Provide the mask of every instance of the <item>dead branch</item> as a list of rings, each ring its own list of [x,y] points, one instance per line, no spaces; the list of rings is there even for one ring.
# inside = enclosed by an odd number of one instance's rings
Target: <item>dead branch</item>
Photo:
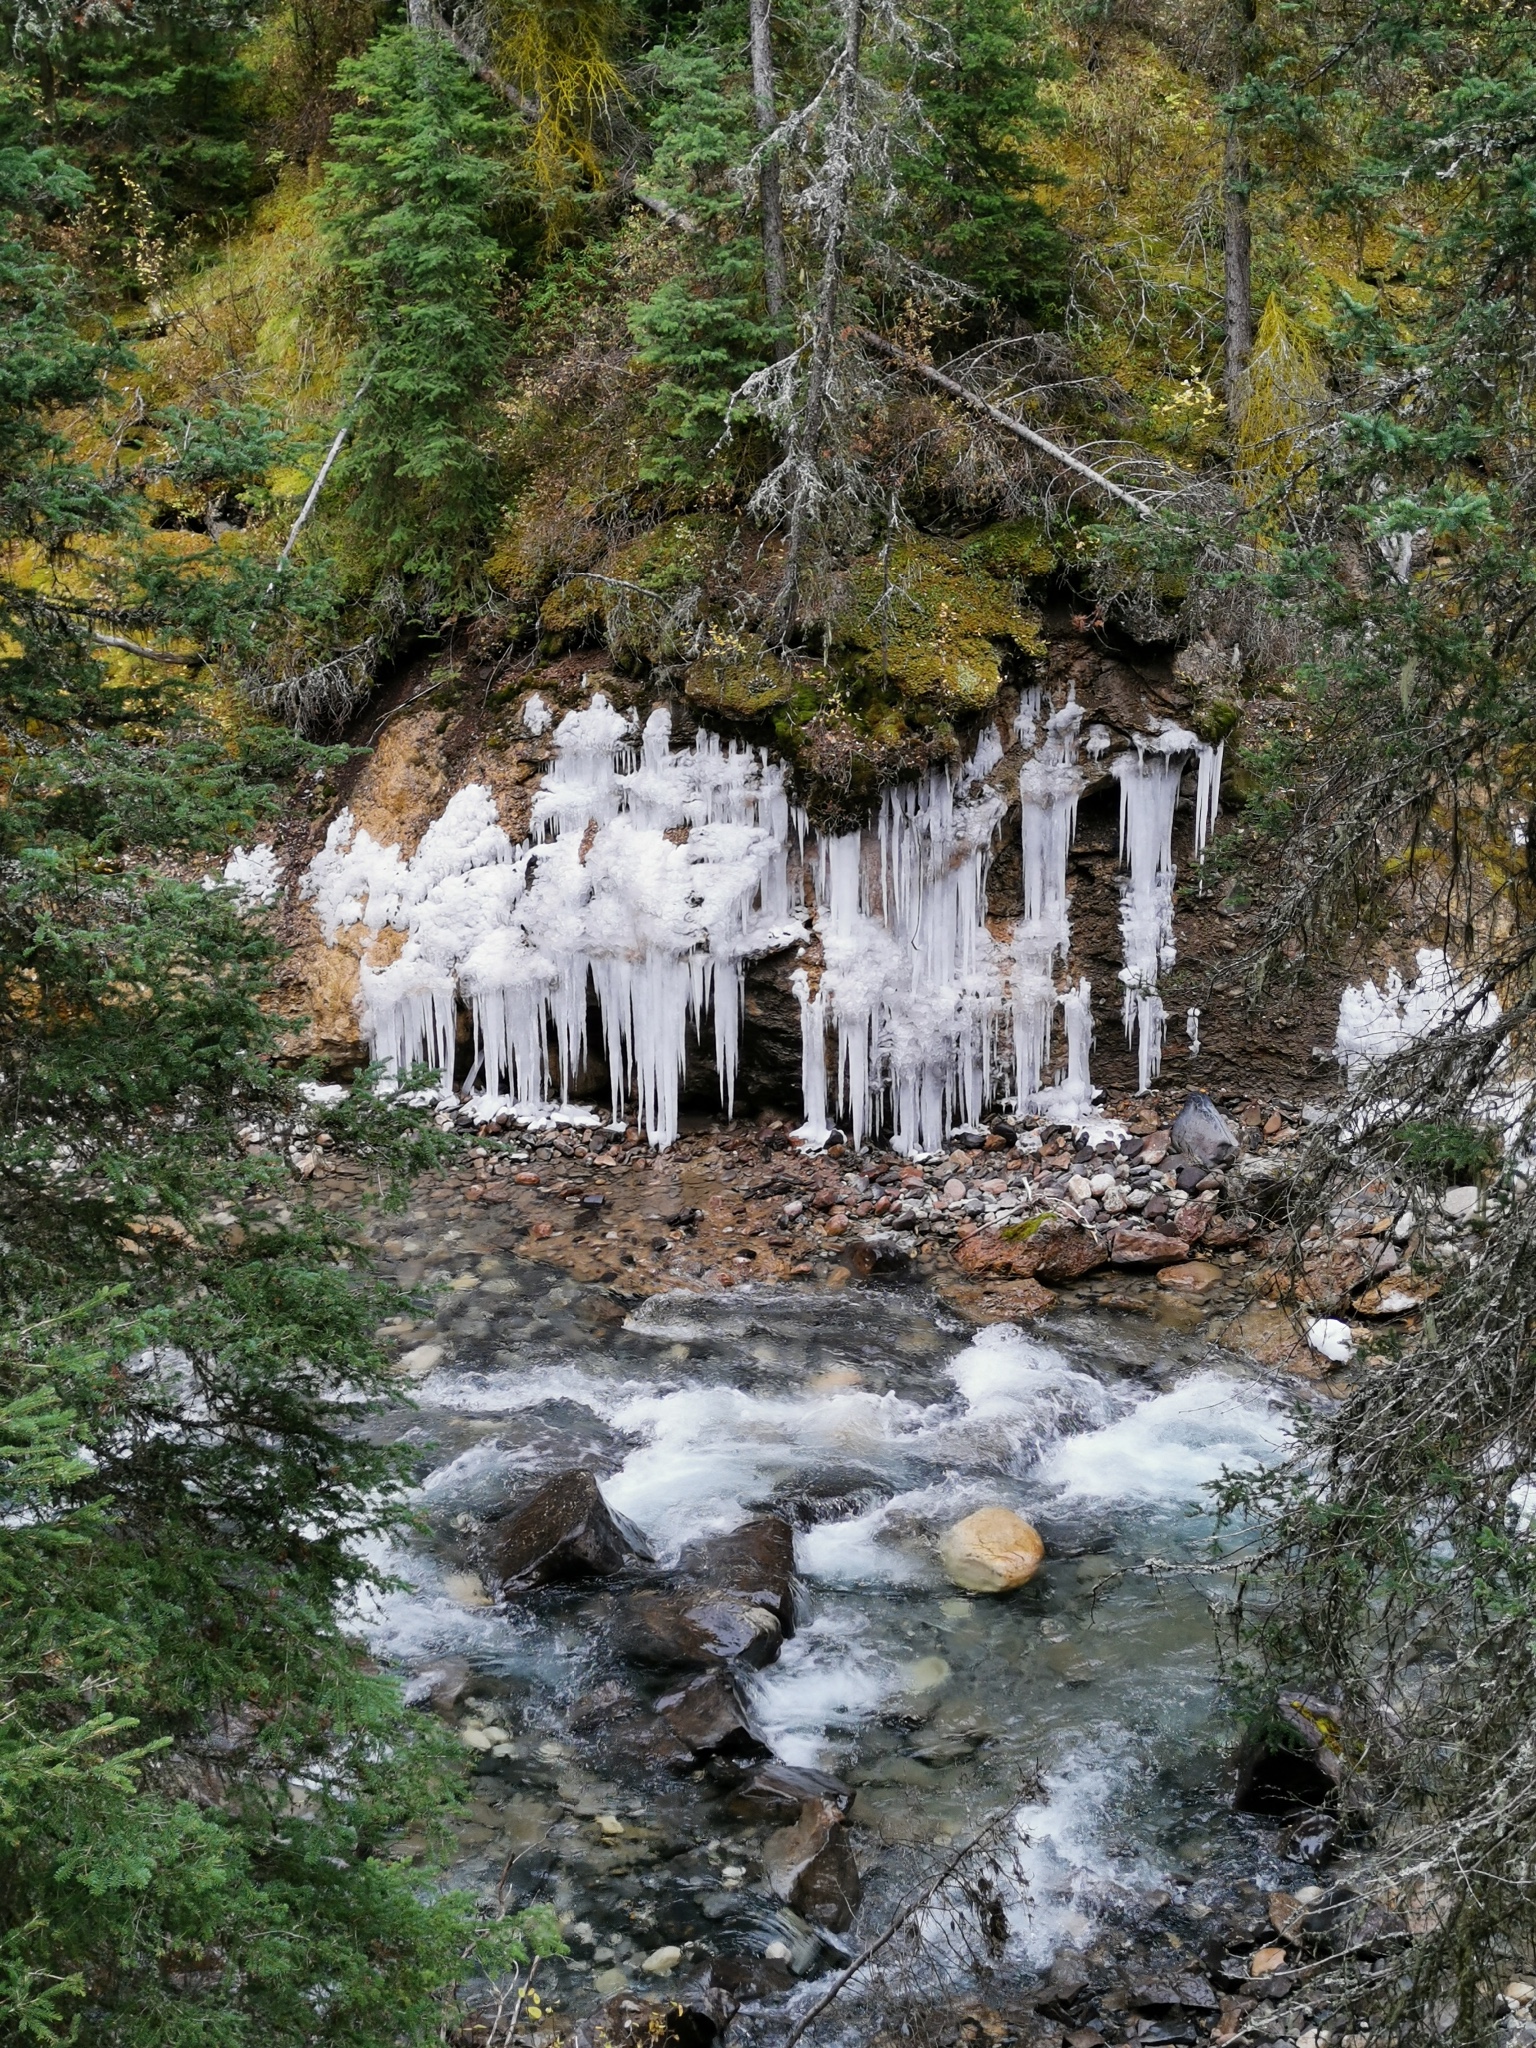
[[[963,403],[1061,467],[1067,469],[1145,519],[1157,516],[1155,507],[1088,464],[967,389],[957,381],[868,330],[861,328],[854,330],[858,339],[891,361]]]

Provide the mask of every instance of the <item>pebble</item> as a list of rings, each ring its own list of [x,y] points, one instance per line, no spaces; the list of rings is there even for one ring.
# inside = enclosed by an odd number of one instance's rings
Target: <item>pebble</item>
[[[665,1945],[652,1952],[639,1967],[647,1974],[657,1977],[671,1975],[682,1962],[682,1949],[675,1945]]]
[[[614,1815],[609,1812],[596,1816],[596,1824],[603,1835],[613,1837],[621,1835],[625,1832],[623,1823]]]

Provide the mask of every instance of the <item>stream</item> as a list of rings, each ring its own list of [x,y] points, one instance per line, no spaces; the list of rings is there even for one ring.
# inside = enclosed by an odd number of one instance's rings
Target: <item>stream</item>
[[[1218,1716],[1212,1607],[1224,1580],[1135,1570],[1149,1557],[1197,1563],[1210,1555],[1202,1491],[1225,1467],[1262,1463],[1284,1443],[1285,1408],[1264,1379],[1206,1341],[1129,1316],[1060,1313],[1047,1324],[966,1329],[916,1289],[741,1288],[721,1295],[660,1294],[636,1306],[421,1219],[393,1265],[440,1303],[434,1326],[393,1333],[414,1351],[417,1400],[375,1418],[372,1428],[415,1452],[426,1536],[379,1558],[405,1585],[375,1598],[359,1618],[374,1655],[406,1674],[458,1672],[440,1705],[477,1753],[472,1807],[453,1881],[514,1905],[545,1899],[560,1913],[571,1956],[548,1967],[548,1994],[573,2011],[630,1986],[655,1988],[643,1964],[673,1946],[682,1972],[738,1958],[741,1989],[768,1993],[836,1966],[907,1889],[1000,1805],[1016,1799],[1007,1912],[1009,1961],[1032,1971],[1163,1885],[1254,1860],[1230,1801],[1229,1730]],[[664,1681],[626,1664],[613,1639],[621,1582],[550,1587],[493,1605],[475,1567],[484,1520],[578,1465],[598,1475],[607,1503],[640,1526],[664,1571],[686,1544],[771,1510],[793,1520],[802,1618],[777,1661],[744,1678],[757,1726],[782,1762],[832,1772],[856,1793],[849,1820],[865,1901],[852,1931],[823,1936],[775,1901],[758,1861],[765,1825],[732,1798],[738,1770],[660,1768],[636,1735]],[[1042,1531],[1048,1559],[1030,1585],[1002,1600],[960,1594],[938,1567],[934,1538],[958,1518],[990,1503],[1016,1508]]]

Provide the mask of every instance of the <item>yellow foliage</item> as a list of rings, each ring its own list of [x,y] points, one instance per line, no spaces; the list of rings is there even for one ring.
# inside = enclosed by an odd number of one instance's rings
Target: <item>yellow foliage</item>
[[[1236,434],[1239,466],[1251,493],[1287,479],[1301,468],[1305,459],[1304,439],[1307,422],[1326,388],[1325,379],[1304,329],[1287,313],[1276,296],[1271,293],[1261,319],[1245,382],[1246,388]]]
[[[621,75],[611,55],[624,28],[622,9],[611,0],[564,0],[564,4],[540,4],[540,0],[494,0],[493,17],[497,66],[539,109],[530,150],[535,177],[543,191],[554,192],[563,185],[573,164],[596,185],[602,183],[602,167],[594,134],[623,91]]]

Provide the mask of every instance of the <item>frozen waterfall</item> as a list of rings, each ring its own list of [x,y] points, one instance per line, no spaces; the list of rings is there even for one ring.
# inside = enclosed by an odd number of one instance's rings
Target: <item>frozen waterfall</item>
[[[805,936],[789,899],[789,813],[782,772],[763,755],[700,732],[690,748],[673,750],[669,712],[653,711],[636,750],[629,722],[599,694],[586,710],[568,714],[556,730],[554,762],[534,805],[534,839],[515,849],[497,824],[494,800],[479,784],[458,791],[409,862],[356,830],[349,812],[337,818],[306,882],[329,937],[348,922],[407,933],[395,961],[360,977],[364,1027],[375,1056],[396,1072],[422,1059],[448,1081],[453,1077],[455,998],[467,1001],[473,1025],[481,1109],[544,1107],[557,1080],[562,1101],[586,1054],[589,987],[596,993],[617,1120],[632,1091],[641,1126],[658,1146],[675,1138],[688,1031],[711,1010],[722,1102],[732,1108],[739,1046],[741,980],[746,961]]]
[[[1023,912],[1004,943],[987,926],[987,877],[1005,802],[988,784],[1005,757],[998,727],[985,724],[968,763],[886,791],[868,828],[816,839],[789,803],[782,769],[763,753],[700,731],[689,747],[673,747],[670,713],[656,709],[642,731],[602,695],[558,721],[552,763],[534,800],[530,839],[513,845],[489,789],[473,783],[457,791],[407,860],[340,813],[302,883],[329,941],[360,927],[372,948],[360,971],[359,1007],[372,1054],[394,1073],[425,1063],[450,1095],[464,1009],[474,1037],[468,1086],[481,1113],[551,1114],[585,1062],[592,1003],[602,1034],[615,1120],[631,1108],[654,1145],[676,1137],[684,1065],[708,1014],[722,1106],[734,1107],[746,963],[809,939],[805,895],[814,893],[814,950],[791,977],[801,1022],[805,1140],[824,1141],[834,1112],[857,1144],[883,1129],[904,1153],[938,1151],[955,1125],[976,1125],[1010,1075],[1018,1107],[1074,1122],[1092,1112],[1090,983],[1066,978],[1072,942],[1067,873],[1086,772],[1113,744],[1073,700],[1057,710],[1028,690],[1013,729],[1028,753],[1019,771]],[[1185,771],[1196,763],[1194,847],[1203,849],[1217,818],[1223,752],[1170,725],[1108,763],[1120,786],[1124,1013],[1145,1089],[1158,1072],[1164,1022],[1158,981],[1174,960],[1172,828]],[[537,733],[554,721],[541,700],[529,699],[523,723]],[[1066,1069],[1050,1074],[1057,1009],[1061,1010]]]
[[[1129,872],[1122,884],[1123,1018],[1127,1041],[1137,1047],[1140,1092],[1145,1092],[1160,1072],[1166,1017],[1158,987],[1160,978],[1174,963],[1174,892],[1176,872],[1172,856],[1173,823],[1184,773],[1192,758],[1198,763],[1194,834],[1196,856],[1202,852],[1218,817],[1223,746],[1211,747],[1177,725],[1166,725],[1157,734],[1135,737],[1134,751],[1118,757],[1110,766],[1120,785],[1120,859]]]

